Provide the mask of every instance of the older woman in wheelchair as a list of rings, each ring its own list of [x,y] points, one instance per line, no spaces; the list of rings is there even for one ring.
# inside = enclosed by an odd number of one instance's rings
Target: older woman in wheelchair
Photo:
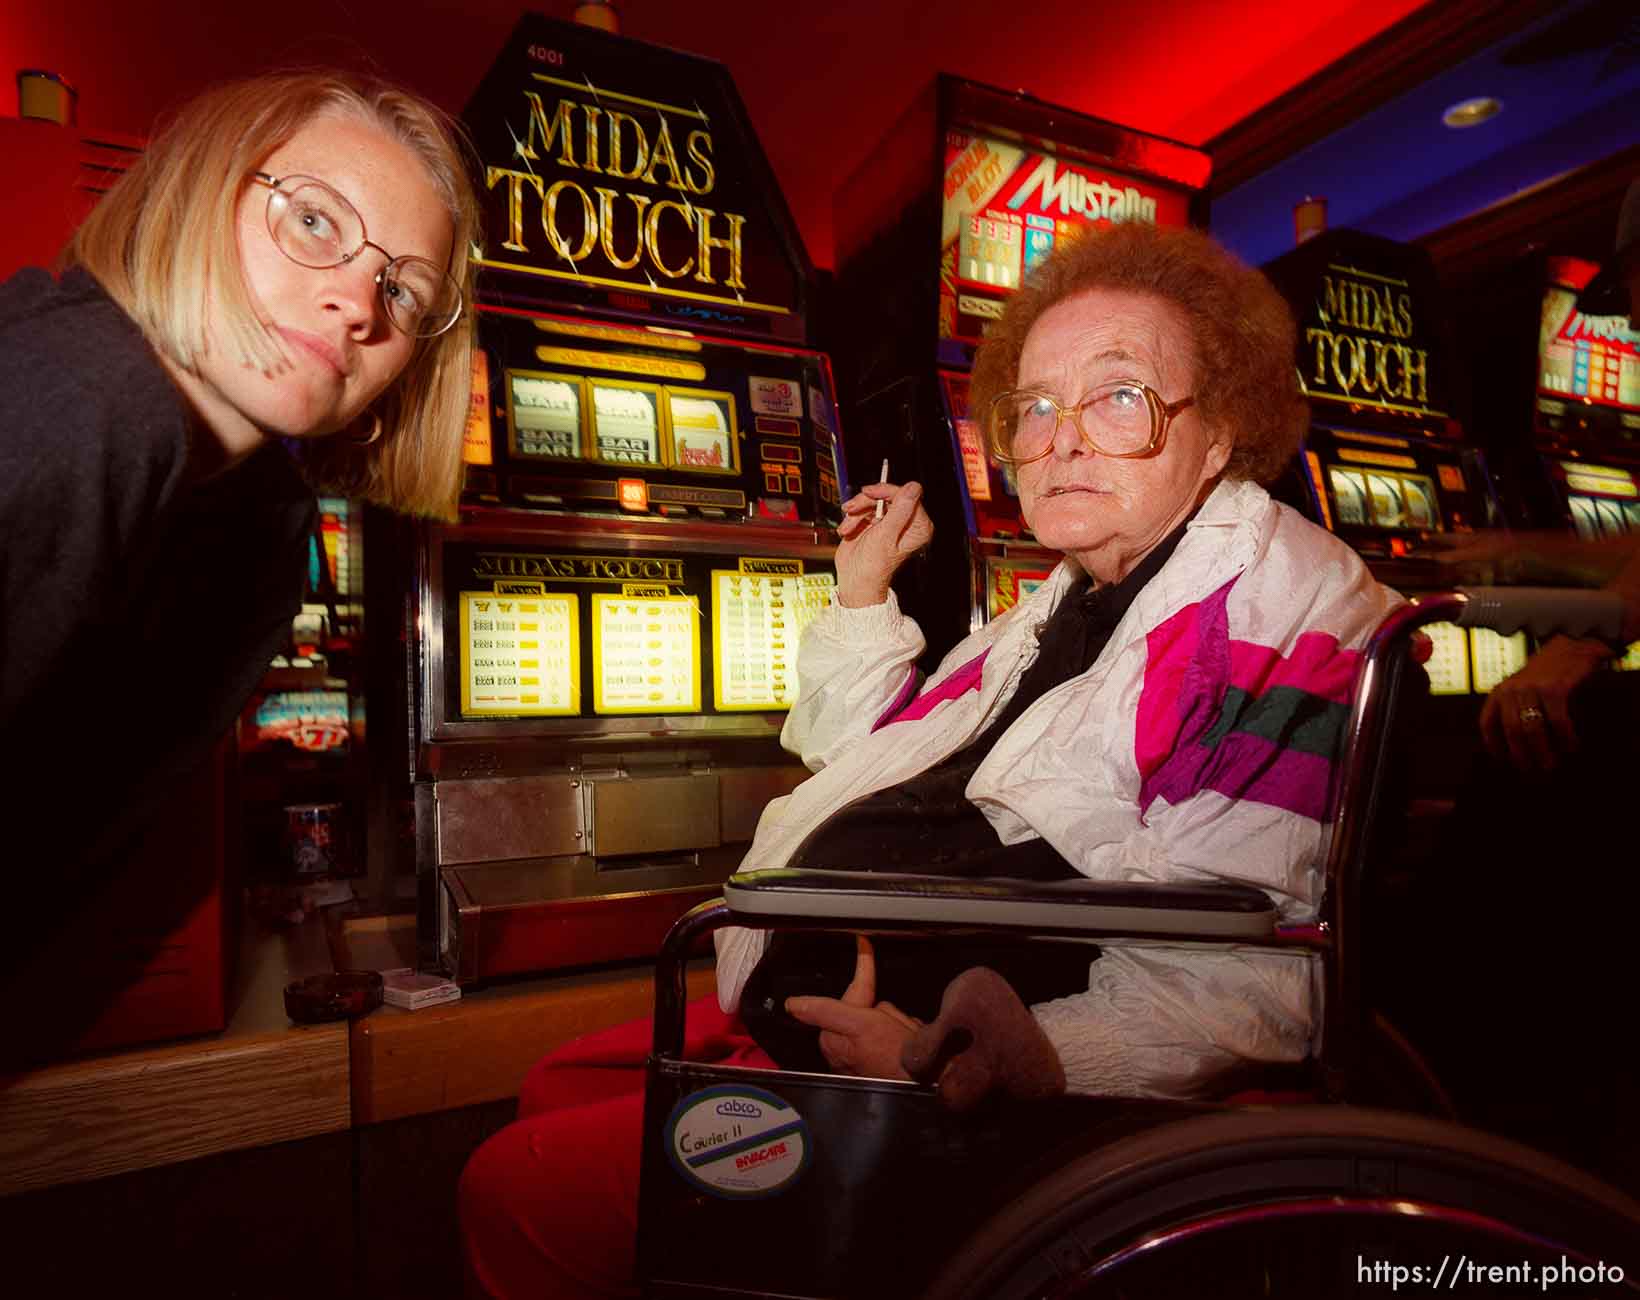
[[[926,683],[916,678],[923,635],[898,609],[890,579],[932,536],[917,483],[870,485],[844,506],[836,603],[804,633],[800,696],[782,736],[814,775],[766,809],[731,895],[757,923],[716,928],[718,999],[681,1022],[681,975],[662,974],[649,1103],[644,1205],[671,1224],[643,1248],[651,1281],[687,1254],[705,1261],[652,1284],[666,1294],[908,1294],[932,1273],[884,1264],[894,1238],[968,1198],[917,1158],[896,1170],[873,1154],[897,1143],[860,1118],[839,1123],[865,1151],[839,1155],[819,1127],[835,1093],[897,1109],[984,1186],[1076,1131],[1149,1129],[1159,1099],[1173,1120],[1271,1068],[1312,1058],[1325,980],[1315,938],[1337,765],[1365,646],[1402,604],[1343,543],[1272,500],[1264,489],[1296,451],[1308,414],[1295,382],[1292,317],[1270,284],[1196,231],[1122,226],[1061,246],[1008,305],[978,353],[972,390],[993,457],[1011,469],[1031,532],[1066,557],[1043,587],[953,649]],[[462,1180],[462,1223],[474,1295],[633,1295],[647,1024],[585,1038],[540,1063],[524,1084],[519,1120],[475,1153]],[[1006,880],[1021,882],[1003,905],[1027,908],[1097,890],[1086,924],[1029,911],[1050,945],[975,934],[966,909]],[[847,1186],[873,1200],[888,1229],[839,1230],[819,1256],[780,1246],[793,1222],[832,1213]],[[922,936],[919,884],[897,885],[901,872],[951,878],[958,935]],[[771,936],[759,909],[782,913],[790,881],[849,905]],[[1027,1117],[985,1157],[949,1112],[1002,1106]],[[1273,1140],[1168,1127],[1193,1151],[1226,1151]],[[1140,943],[1105,943],[1117,915],[1136,917]],[[1060,1110],[1082,1096],[1115,1099],[1122,1112]],[[781,1255],[799,1280],[758,1275]],[[1003,1242],[1051,1216],[1037,1207]],[[1443,1144],[1422,1132],[1404,1139],[1429,1151]],[[1355,1000],[1329,973],[1326,996]],[[710,1261],[759,1256],[738,1271]],[[657,1058],[673,1078],[655,1086]]]

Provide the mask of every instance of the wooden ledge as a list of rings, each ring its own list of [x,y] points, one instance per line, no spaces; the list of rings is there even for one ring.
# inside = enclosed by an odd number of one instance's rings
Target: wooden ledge
[[[538,978],[470,991],[456,1002],[410,1011],[386,1005],[352,1025],[352,1098],[354,1123],[367,1124],[516,1097],[526,1072],[542,1055],[581,1035],[653,1013],[653,966],[649,962]],[[352,922],[337,957],[338,963],[370,968],[411,963],[414,918]],[[706,995],[714,986],[711,961],[692,962],[687,983],[691,998]]]
[[[284,1014],[282,990],[288,979],[329,968],[321,925],[313,921],[295,930],[247,938],[240,993],[228,1030],[198,1039],[83,1058],[0,1078],[0,1195],[111,1175],[225,1151],[268,1144],[347,1128],[350,1123],[348,1035],[345,1023],[306,1027],[291,1025]]]
[[[274,1143],[349,1127],[348,1042],[344,1024],[294,1029],[286,1037],[245,1041],[221,1039],[51,1067],[17,1078],[0,1095],[0,1195],[95,1178],[230,1150]]]

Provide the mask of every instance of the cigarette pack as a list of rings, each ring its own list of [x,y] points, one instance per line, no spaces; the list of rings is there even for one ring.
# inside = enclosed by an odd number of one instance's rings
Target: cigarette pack
[[[452,981],[433,974],[418,973],[408,967],[383,971],[383,998],[389,1004],[410,1010],[414,1010],[458,1000],[461,995],[460,987]]]

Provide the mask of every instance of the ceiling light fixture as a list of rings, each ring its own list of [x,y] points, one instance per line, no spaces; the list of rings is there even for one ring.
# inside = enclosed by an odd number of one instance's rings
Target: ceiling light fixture
[[[1503,103],[1494,97],[1482,96],[1463,100],[1448,107],[1442,114],[1442,121],[1448,128],[1461,129],[1477,126],[1493,118],[1503,110]]]

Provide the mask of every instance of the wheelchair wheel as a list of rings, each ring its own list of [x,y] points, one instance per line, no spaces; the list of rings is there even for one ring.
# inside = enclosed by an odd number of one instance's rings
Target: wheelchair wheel
[[[1507,1141],[1439,1120],[1348,1106],[1305,1106],[1266,1111],[1232,1111],[1168,1123],[1075,1159],[1016,1199],[984,1225],[945,1265],[924,1300],[1059,1300],[1063,1297],[1325,1297],[1397,1289],[1446,1289],[1491,1294],[1640,1294],[1640,1205],[1562,1163]]]

